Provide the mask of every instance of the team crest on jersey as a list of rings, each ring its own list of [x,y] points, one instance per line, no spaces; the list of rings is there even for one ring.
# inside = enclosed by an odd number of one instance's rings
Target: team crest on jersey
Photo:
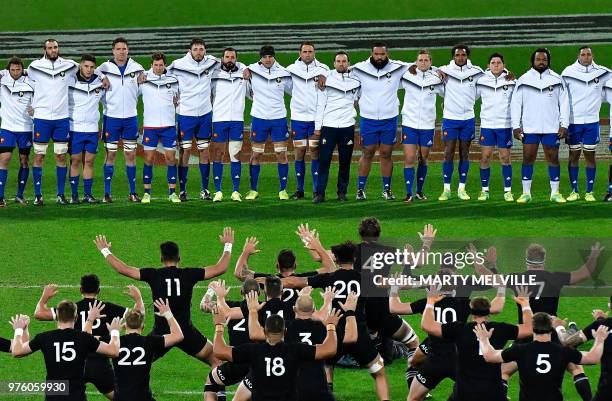
[[[596,84],[599,83],[599,78],[595,78],[593,82]]]
[[[100,88],[96,88],[95,91],[96,94],[99,94],[100,92]]]
[[[356,93],[356,89],[352,89],[351,93],[352,92],[354,95]]]
[[[19,97],[23,97],[24,96],[24,92],[22,91],[21,90],[18,94]]]
[[[551,84],[548,88],[549,92],[552,92],[554,89],[552,85]]]
[[[35,135],[38,139],[41,135],[39,132],[36,132]]]
[[[319,81],[319,77],[317,76],[316,76],[313,78],[314,82],[318,82]]]
[[[150,140],[150,138],[148,137],[144,137],[144,142],[147,142],[147,144]]]
[[[386,78],[389,79],[391,78],[391,73],[389,72],[385,74]]]
[[[105,136],[107,139],[110,135],[110,133],[109,132],[105,132]]]
[[[429,87],[430,91],[433,91],[435,89],[434,85],[432,85]]]
[[[62,77],[64,77],[65,76],[65,72],[63,71],[58,74]]]
[[[185,134],[184,133],[183,131],[180,131],[180,137],[183,138]]]
[[[279,83],[283,80],[279,77],[277,79],[276,77],[276,82]]]
[[[171,84],[170,83],[166,83],[165,87],[166,85],[166,88],[170,89],[171,88]]]
[[[5,139],[6,138],[0,137],[0,143],[4,143]]]
[[[483,137],[481,134],[480,139],[481,142],[484,141],[485,137],[484,139],[484,135]]]
[[[134,78],[135,77],[135,73],[133,72],[129,74],[131,78]]]
[[[213,133],[213,137],[216,138],[218,137],[218,133]]]
[[[471,76],[467,78],[469,82],[472,82],[473,81],[473,77]]]
[[[293,129],[291,132],[291,136],[294,137],[296,136],[296,133]]]
[[[256,137],[256,133],[254,130],[251,134],[252,137]]]
[[[203,75],[208,75],[209,74],[209,70],[208,69],[203,72],[205,74]]]
[[[448,132],[447,131],[443,131],[443,135],[446,136],[448,135]]]
[[[504,91],[507,91],[509,87],[507,86],[509,85],[503,85],[503,87],[502,87]]]

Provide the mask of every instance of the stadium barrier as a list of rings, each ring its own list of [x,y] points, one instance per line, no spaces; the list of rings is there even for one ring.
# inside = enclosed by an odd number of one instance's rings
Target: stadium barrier
[[[600,134],[601,140],[596,150],[597,157],[601,159],[612,159],[611,155],[608,149],[609,142],[608,139],[610,130],[609,119],[600,119],[601,130]],[[441,126],[437,124],[434,139],[434,143],[430,152],[429,160],[434,161],[439,161],[443,160],[444,150],[444,146],[440,138]],[[243,163],[248,163],[251,151],[250,134],[250,127],[245,126],[243,144],[240,159]],[[480,150],[479,139],[480,127],[477,123],[475,138],[472,144],[470,152],[470,160],[477,161],[480,159]],[[399,161],[403,160],[403,152],[401,142],[401,127],[399,127],[397,133],[397,141],[393,148],[393,161]],[[263,163],[276,162],[276,156],[273,150],[272,144],[269,139],[266,143],[263,158]],[[514,139],[511,155],[513,161],[522,160],[522,144]],[[359,128],[357,124],[355,139],[355,150],[353,154],[353,161],[358,161],[361,154],[360,144]],[[165,160],[163,154],[163,149],[160,144],[155,161],[155,165],[165,165]],[[559,155],[560,159],[565,160],[568,158],[568,146],[562,141]],[[195,144],[192,146],[190,164],[198,164],[198,152]],[[290,139],[288,142],[288,159],[293,162],[293,144]],[[138,156],[142,157],[144,153],[141,143],[138,147]],[[544,155],[541,146],[538,155],[538,160],[544,160]],[[227,151],[223,162],[229,162],[229,157]],[[337,161],[337,152],[334,152],[334,161]],[[306,154],[306,161],[311,160]],[[378,156],[376,156],[374,161],[378,162]],[[497,152],[495,152],[494,159],[495,160]]]

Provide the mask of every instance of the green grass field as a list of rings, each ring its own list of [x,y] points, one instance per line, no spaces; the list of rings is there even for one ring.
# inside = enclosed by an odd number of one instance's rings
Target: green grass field
[[[325,246],[347,239],[358,240],[357,225],[364,216],[379,217],[385,238],[404,238],[417,245],[417,233],[426,222],[437,226],[439,239],[462,239],[523,238],[565,239],[598,238],[609,244],[612,233],[609,205],[600,202],[554,205],[548,202],[548,181],[545,164],[538,163],[533,185],[534,200],[530,205],[505,204],[501,198],[499,165],[494,162],[491,175],[492,198],[487,203],[451,201],[445,204],[435,201],[441,189],[440,165],[432,162],[425,190],[431,200],[421,203],[386,202],[379,198],[381,185],[377,165],[373,168],[368,184],[368,202],[354,202],[356,166],[352,169],[350,201],[342,205],[333,200],[336,171],[331,174],[327,203],[315,206],[308,201],[280,203],[276,198],[277,182],[275,165],[264,165],[260,180],[260,200],[253,202],[212,204],[197,199],[177,206],[166,202],[165,169],[156,168],[153,190],[154,202],[148,206],[129,204],[125,199],[127,188],[122,157],[118,157],[113,188],[116,201],[112,205],[58,207],[54,204],[55,180],[51,153],[46,164],[44,182],[47,206],[22,208],[12,204],[0,211],[0,251],[5,259],[0,268],[0,321],[5,322],[16,313],[32,314],[44,284],[53,282],[64,286],[55,300],[79,298],[77,283],[82,274],[97,273],[104,287],[100,298],[127,306],[129,299],[121,292],[130,281],[113,272],[91,243],[95,234],[106,234],[113,244],[113,252],[134,266],[158,266],[158,244],[169,239],[180,243],[183,267],[214,264],[223,249],[216,238],[225,225],[236,229],[236,242],[229,270],[223,277],[232,287],[239,284],[230,274],[246,236],[258,236],[262,252],[251,259],[252,269],[273,273],[276,253],[284,247],[296,250],[299,270],[315,268],[294,232],[299,223],[307,222],[319,230]],[[24,31],[82,29],[231,24],[371,20],[518,15],[611,13],[610,3],[604,0],[586,2],[521,1],[499,6],[470,1],[421,2],[390,0],[375,1],[357,0],[347,4],[317,0],[299,3],[284,1],[242,1],[229,13],[225,3],[202,1],[181,1],[156,5],[142,1],[124,2],[111,0],[84,5],[66,1],[26,1],[19,4],[19,11],[3,21],[2,31]],[[201,400],[203,384],[209,368],[175,349],[154,365],[151,384],[157,400]],[[365,370],[339,369],[335,376],[335,395],[339,401],[375,400],[374,386]],[[19,360],[1,354],[0,381],[42,380],[45,372],[41,353]],[[605,309],[607,301],[600,291],[588,297],[562,298],[559,315],[572,318],[582,327],[590,322],[591,309]],[[490,52],[503,51],[508,67],[518,75],[527,70],[532,47],[482,48],[474,49],[471,60],[484,67]],[[387,370],[393,400],[406,398],[405,363],[396,360]],[[549,46],[553,56],[552,68],[558,72],[575,60],[577,49],[573,46]],[[210,338],[213,334],[212,318],[196,309],[206,284],[194,292],[193,322]],[[608,160],[599,162],[596,189],[598,199],[606,190]],[[472,162],[467,190],[475,198],[479,191],[478,165]],[[612,59],[607,45],[595,45],[596,62],[610,66]],[[401,166],[396,164],[392,188],[400,199],[404,194]],[[147,305],[146,333],[152,327],[152,311],[149,288],[139,284]],[[446,380],[433,391],[434,400],[446,400],[453,384]],[[523,267],[500,249],[500,267],[515,271]],[[516,322],[515,307],[509,299],[504,312],[494,320]],[[199,189],[199,171],[190,169],[189,193],[195,198]],[[434,65],[446,64],[450,58],[448,49],[433,49]],[[565,400],[580,400],[569,377],[564,382]],[[96,165],[95,196],[102,195],[101,156]],[[14,193],[17,164],[12,160],[7,197]],[[520,163],[514,162],[514,196],[520,193]],[[391,58],[413,60],[416,51],[392,51]],[[41,400],[42,396],[20,396],[0,394],[0,400]],[[586,370],[594,391],[599,375],[599,367],[590,367]],[[32,322],[31,334],[53,328],[51,323]],[[512,378],[509,396],[518,401],[518,377]],[[282,53],[276,58],[285,65],[295,60],[296,54]],[[563,161],[561,187],[564,194],[568,193],[567,172]],[[12,331],[8,323],[0,324],[0,336],[11,338]],[[565,271],[573,267],[564,265],[562,252],[550,255]],[[406,317],[423,339],[419,317]],[[317,58],[331,65],[333,52],[319,52]],[[241,189],[244,194],[248,186],[248,168],[244,165]],[[240,54],[242,63],[257,61],[255,53]],[[353,62],[367,58],[366,52],[350,52]],[[224,179],[224,194],[231,194],[227,166]],[[89,400],[104,400],[90,385]],[[138,192],[142,192],[141,183],[142,160],[138,162]],[[602,107],[601,117],[609,117],[609,105]],[[296,185],[290,166],[289,190]],[[31,176],[25,195],[32,198]],[[230,294],[237,300],[239,293],[235,287]],[[138,58],[146,68],[150,65],[147,59]],[[417,294],[408,294],[405,299],[415,299]]]

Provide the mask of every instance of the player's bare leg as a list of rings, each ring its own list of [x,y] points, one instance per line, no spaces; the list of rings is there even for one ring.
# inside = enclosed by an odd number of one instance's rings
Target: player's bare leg
[[[573,363],[569,363],[567,366],[566,371],[572,375],[573,381],[577,392],[583,401],[590,401],[592,398],[592,393],[588,377],[585,374],[584,369],[581,365],[577,365]]]
[[[392,151],[393,145],[380,144],[379,149],[380,165],[381,175],[383,182],[383,195],[384,199],[389,200],[394,200],[395,198],[391,191],[391,179],[393,170]]]
[[[565,203],[566,201],[559,192],[559,185],[560,167],[558,153],[558,147],[550,147],[543,144],[543,147],[545,158],[548,164],[548,168],[550,181],[551,192],[551,196],[550,200],[557,203]]]
[[[108,399],[111,400],[115,399],[114,398],[114,391],[112,391],[103,395]]]
[[[454,167],[454,158],[457,140],[449,140],[444,142],[444,150],[443,173],[443,193],[439,196],[438,200],[445,201],[451,198],[451,186],[452,178]]]
[[[518,370],[518,366],[516,362],[510,362],[506,363],[501,363],[501,374],[502,384],[505,394],[507,395],[509,384],[510,379]]]
[[[251,398],[251,392],[242,381],[237,388],[232,399],[232,401],[249,401]]]
[[[287,146],[287,140],[282,142],[273,142],[274,151],[276,155],[277,159],[277,167],[279,183],[279,193],[278,195],[280,200],[288,200],[289,196],[286,190],[287,183],[288,177],[288,169]]]
[[[387,377],[385,372],[383,359],[380,355],[376,355],[378,356],[371,362],[367,364],[368,370],[374,379],[375,380],[376,392],[379,400],[389,400],[389,390]]]
[[[469,154],[471,143],[471,141],[459,140],[459,164],[458,168],[459,174],[458,195],[459,199],[463,200],[467,200],[471,199],[465,190],[465,185],[466,185],[469,166]]]
[[[413,380],[412,384],[410,385],[409,392],[407,397],[407,401],[423,401],[426,397],[430,390],[422,384],[417,380]]]
[[[218,394],[220,391],[224,391],[225,385],[223,381],[219,375],[216,367],[211,370],[206,379],[204,393],[204,401],[218,401]]]
[[[358,173],[359,177],[358,181],[358,185],[357,200],[365,200],[366,198],[365,192],[366,180],[370,173],[371,167],[378,145],[376,144],[366,146],[362,145],[362,153],[359,162]]]

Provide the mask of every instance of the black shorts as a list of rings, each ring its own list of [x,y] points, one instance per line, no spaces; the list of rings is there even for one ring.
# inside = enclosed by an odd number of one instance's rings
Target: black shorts
[[[453,392],[450,398],[453,401],[471,401],[476,400],[499,401],[507,401],[507,398],[501,383],[501,377],[496,383],[489,378],[483,378],[475,382],[474,379],[469,380],[471,383],[462,382],[459,377],[453,388]]]
[[[228,386],[236,384],[243,380],[249,373],[250,369],[249,364],[238,364],[231,362],[224,362],[216,368],[217,370],[217,374],[222,381],[225,386]]]
[[[84,371],[84,382],[93,384],[101,394],[107,394],[114,391],[114,372],[109,359],[107,358],[95,356],[91,356],[86,359]]]
[[[187,354],[193,356],[194,356],[202,350],[207,343],[207,339],[193,324],[182,328],[184,339],[180,342],[172,347],[167,348],[160,354],[156,355],[156,359],[163,356],[172,348],[177,347]],[[150,334],[157,335],[164,335],[169,333],[154,328]]]
[[[419,369],[415,378],[424,386],[430,390],[434,389],[440,382],[446,378],[456,381],[456,359],[450,354],[445,358],[439,356],[429,355],[427,359]]]
[[[402,326],[403,322],[402,318],[396,314],[392,314],[389,309],[389,302],[388,298],[382,298],[374,297],[372,298],[368,298],[365,306],[365,310],[368,328],[373,331],[378,332],[379,335],[387,337],[391,337]]]
[[[367,326],[363,323],[357,323],[358,335],[357,341],[355,343],[347,344],[343,344],[342,342],[344,338],[344,324],[338,326],[337,331],[338,344],[337,353],[333,360],[334,363],[346,354],[350,354],[360,366],[365,366],[372,362],[379,354],[369,334]]]
[[[612,373],[601,372],[600,378],[598,384],[597,390],[594,397],[591,401],[609,401],[612,394]]]
[[[14,149],[14,147],[4,146],[0,146],[0,154],[5,153],[12,153],[12,152]]]

